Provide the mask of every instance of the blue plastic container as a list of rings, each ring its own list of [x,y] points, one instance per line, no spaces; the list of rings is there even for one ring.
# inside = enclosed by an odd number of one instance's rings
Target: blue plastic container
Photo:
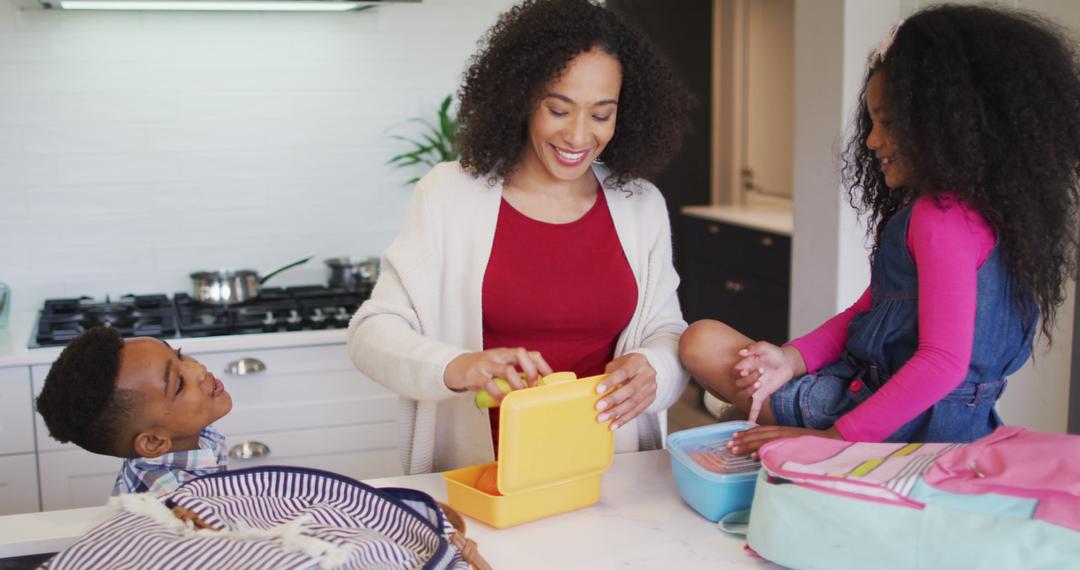
[[[715,522],[728,513],[749,508],[752,502],[757,474],[757,470],[742,473],[728,474],[715,473],[698,464],[688,453],[704,444],[728,441],[735,432],[747,430],[755,425],[744,421],[731,421],[672,433],[667,436],[667,449],[670,455],[673,476],[681,497],[692,507],[704,517]]]

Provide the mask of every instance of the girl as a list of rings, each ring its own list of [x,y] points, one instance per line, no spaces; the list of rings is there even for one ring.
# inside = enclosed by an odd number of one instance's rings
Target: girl
[[[845,149],[843,173],[852,205],[868,215],[868,230],[873,237],[871,285],[854,305],[809,334],[781,347],[751,340],[715,320],[695,323],[680,340],[680,356],[693,375],[714,394],[734,404],[764,425],[736,435],[729,445],[738,453],[750,453],[774,438],[811,434],[854,441],[972,441],[1002,424],[994,408],[1006,381],[1029,357],[1040,314],[1047,339],[1075,259],[1078,169],[1080,165],[1080,82],[1073,47],[1056,28],[1030,14],[983,7],[947,5],[923,10],[901,24],[870,58],[854,132]]]
[[[439,164],[419,182],[400,233],[383,256],[383,271],[371,297],[354,316],[348,333],[350,353],[359,370],[403,396],[403,457],[407,473],[426,472],[491,461],[497,417],[472,405],[475,391],[503,397],[493,378],[506,377],[516,390],[553,371],[575,371],[580,377],[609,373],[597,405],[597,420],[615,430],[616,451],[659,448],[661,432],[657,414],[678,399],[688,378],[677,357],[679,336],[686,327],[679,308],[667,210],[660,191],[641,178],[659,172],[678,148],[687,120],[689,97],[670,66],[649,42],[609,11],[587,0],[530,0],[508,10],[485,37],[486,45],[470,64],[460,95],[459,163]]]

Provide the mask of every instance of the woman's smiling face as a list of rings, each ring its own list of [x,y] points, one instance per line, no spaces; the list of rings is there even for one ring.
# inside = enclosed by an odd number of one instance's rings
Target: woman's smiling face
[[[622,67],[615,57],[597,48],[575,56],[568,64],[562,75],[549,85],[541,95],[538,104],[530,116],[528,126],[528,143],[522,160],[527,170],[544,172],[552,179],[566,181],[576,180],[588,173],[591,162],[597,158],[614,136],[618,102],[622,81]]]

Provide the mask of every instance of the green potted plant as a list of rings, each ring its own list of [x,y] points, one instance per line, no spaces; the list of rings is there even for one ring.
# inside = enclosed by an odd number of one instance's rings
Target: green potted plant
[[[425,127],[416,138],[399,135],[390,135],[395,139],[409,144],[410,149],[394,156],[386,163],[398,168],[406,168],[421,164],[432,167],[441,162],[457,160],[459,155],[453,147],[453,143],[458,124],[456,119],[449,114],[453,96],[449,94],[440,104],[437,114],[437,125],[423,118],[415,117],[407,121],[419,123]],[[422,175],[409,179],[406,184],[411,185],[417,182]]]

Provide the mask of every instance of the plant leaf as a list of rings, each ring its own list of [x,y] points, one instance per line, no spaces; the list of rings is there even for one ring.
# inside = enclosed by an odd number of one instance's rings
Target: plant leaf
[[[413,151],[402,153],[391,158],[388,162],[393,162],[399,160],[410,158],[416,158],[426,153],[431,152],[434,148],[421,148]]]
[[[431,132],[438,132],[438,130],[431,122],[427,120],[422,118],[414,117],[405,122],[410,122],[419,123],[425,126]]]
[[[424,127],[419,132],[406,135],[390,134],[390,138],[409,145],[410,149],[395,155],[386,162],[396,168],[403,168],[421,165],[433,167],[440,162],[456,160],[461,156],[453,147],[459,123],[451,113],[454,97],[451,93],[441,100],[436,113],[436,124],[422,117],[414,117],[407,119],[403,123],[416,123]],[[422,176],[417,176],[407,181],[406,185],[414,185]]]
[[[427,164],[428,160],[423,158],[417,157],[410,157],[406,159],[404,157],[393,165],[398,168],[402,168],[410,166],[421,163],[422,162]],[[392,159],[388,164],[395,163]]]

